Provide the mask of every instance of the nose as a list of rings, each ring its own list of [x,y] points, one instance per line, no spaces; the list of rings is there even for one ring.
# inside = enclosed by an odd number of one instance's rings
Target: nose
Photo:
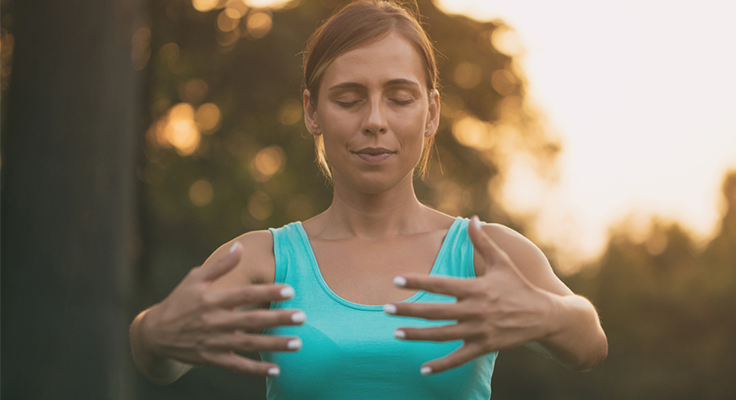
[[[385,133],[387,129],[386,118],[384,106],[380,96],[376,96],[370,100],[366,112],[367,113],[363,129],[363,134],[374,134]]]

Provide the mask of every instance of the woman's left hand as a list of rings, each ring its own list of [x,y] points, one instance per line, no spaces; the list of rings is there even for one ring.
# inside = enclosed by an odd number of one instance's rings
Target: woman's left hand
[[[458,323],[438,327],[420,328],[400,328],[395,331],[395,337],[406,340],[435,341],[451,341],[462,340],[465,344],[448,355],[424,364],[421,369],[422,374],[437,373],[460,366],[478,357],[491,352],[518,347],[544,338],[554,332],[556,295],[534,285],[525,278],[508,255],[491,240],[480,227],[475,216],[468,228],[470,238],[486,264],[486,275],[473,279],[460,279],[411,275],[402,275],[394,280],[395,284],[407,289],[420,290],[447,295],[457,298],[456,303],[393,303],[385,306],[386,312],[394,315],[421,318],[431,320],[454,320]]]

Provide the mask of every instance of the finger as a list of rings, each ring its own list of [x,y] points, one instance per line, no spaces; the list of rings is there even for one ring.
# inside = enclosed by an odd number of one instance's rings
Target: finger
[[[459,340],[463,340],[475,336],[475,332],[470,331],[466,325],[467,324],[451,324],[443,326],[424,328],[406,328],[402,327],[394,331],[394,336],[399,339],[405,340],[442,342]]]
[[[474,246],[480,253],[486,262],[495,263],[506,263],[509,259],[508,255],[482,230],[478,217],[474,216],[471,220],[471,222],[468,227],[468,234]]]
[[[255,304],[266,302],[282,301],[290,299],[294,296],[294,292],[293,288],[287,285],[258,284],[238,288],[218,291],[213,291],[207,294],[208,302],[216,307],[229,308],[237,307],[242,305]]]
[[[280,375],[280,368],[275,364],[255,361],[231,352],[227,353],[217,353],[209,357],[208,361],[210,365],[217,366],[241,373],[254,375],[274,377]]]
[[[464,320],[472,318],[475,313],[462,303],[392,303],[384,306],[384,311],[389,314],[400,316],[407,316],[432,320]]]
[[[239,263],[242,253],[242,246],[239,242],[235,242],[230,249],[229,253],[220,259],[205,267],[201,267],[200,270],[199,278],[207,282],[211,282],[224,275],[235,267]]]
[[[263,351],[299,351],[302,347],[302,340],[297,337],[281,336],[264,335],[244,333],[235,333],[229,341],[229,348],[236,351],[256,353]]]
[[[424,375],[439,373],[454,368],[458,367],[486,353],[485,352],[480,345],[473,343],[467,343],[446,356],[426,363],[420,368],[420,372]]]
[[[296,325],[300,325],[306,320],[306,316],[302,311],[290,310],[277,311],[271,310],[252,310],[254,311],[231,312],[223,312],[223,315],[214,324],[216,328],[223,330],[242,330],[250,332],[259,332],[267,328],[278,326]]]
[[[461,298],[466,297],[472,294],[471,288],[473,280],[431,276],[422,276],[410,274],[394,277],[394,285],[408,289],[416,289]]]

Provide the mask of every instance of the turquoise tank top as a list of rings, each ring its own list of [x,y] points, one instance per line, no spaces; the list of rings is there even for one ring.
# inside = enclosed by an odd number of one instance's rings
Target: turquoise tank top
[[[291,285],[295,290],[295,296],[288,301],[272,303],[271,309],[300,309],[306,313],[307,319],[302,326],[283,326],[267,329],[265,334],[297,336],[303,340],[303,348],[296,352],[262,352],[261,359],[280,365],[281,376],[267,379],[267,400],[340,400],[395,399],[410,400],[461,399],[466,400],[489,399],[491,394],[491,377],[497,353],[490,353],[457,368],[433,375],[424,376],[420,374],[420,366],[427,361],[444,356],[461,346],[462,341],[436,343],[432,342],[404,341],[394,338],[393,331],[399,327],[423,327],[445,325],[454,321],[433,321],[389,315],[383,312],[383,305],[364,305],[348,301],[335,294],[327,285],[321,274],[306,233],[299,221],[277,229],[270,228],[274,239],[275,269],[275,282]],[[448,231],[429,275],[462,278],[474,278],[473,247],[467,233],[469,220],[457,217]],[[456,298],[420,291],[403,302],[455,302]]]

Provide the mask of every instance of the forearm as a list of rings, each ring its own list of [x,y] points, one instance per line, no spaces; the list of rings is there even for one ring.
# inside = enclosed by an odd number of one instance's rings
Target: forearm
[[[133,358],[136,365],[142,374],[155,383],[165,385],[172,383],[178,379],[191,369],[192,366],[181,362],[154,354],[146,345],[141,328],[147,314],[151,309],[151,307],[138,315],[131,324],[130,329],[130,341]]]
[[[608,350],[607,340],[600,323],[596,310],[588,300],[580,296],[574,295],[557,296],[553,295],[553,309],[551,313],[551,333],[537,342],[545,349],[547,353],[564,365],[575,370],[588,370],[599,364],[606,358]]]

